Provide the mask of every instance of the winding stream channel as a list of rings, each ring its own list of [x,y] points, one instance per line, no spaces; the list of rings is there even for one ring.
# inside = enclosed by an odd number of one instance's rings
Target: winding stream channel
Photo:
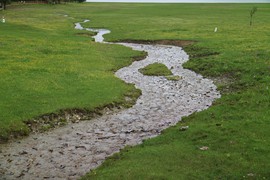
[[[34,134],[18,142],[14,142],[1,147],[0,152],[0,179],[66,179],[76,179],[100,165],[107,157],[120,150],[127,145],[135,145],[141,143],[143,139],[154,137],[160,134],[162,130],[176,124],[183,116],[187,116],[195,112],[204,110],[211,106],[212,102],[220,96],[212,80],[207,79],[187,69],[183,69],[182,64],[188,60],[188,56],[180,47],[161,45],[148,45],[128,43],[110,43],[113,44],[119,44],[140,51],[146,51],[149,55],[143,60],[134,62],[129,66],[118,70],[115,75],[126,82],[135,84],[136,87],[142,90],[142,94],[133,107],[122,111],[75,124],[68,125],[43,134]],[[139,69],[156,62],[162,63],[170,69],[174,75],[183,77],[177,81],[171,81],[161,76],[145,76],[138,72]],[[105,29],[82,28],[81,23],[76,23],[75,28],[79,30],[84,29],[98,33],[94,37],[96,42],[103,42],[103,35],[111,32]]]

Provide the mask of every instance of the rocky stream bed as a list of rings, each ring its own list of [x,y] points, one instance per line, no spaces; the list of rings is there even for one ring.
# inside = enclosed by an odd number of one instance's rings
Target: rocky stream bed
[[[141,89],[142,94],[132,108],[109,114],[90,120],[64,126],[42,134],[33,134],[24,139],[0,146],[0,179],[76,179],[93,169],[97,167],[109,156],[119,151],[127,145],[136,145],[142,142],[142,140],[159,135],[161,131],[175,124],[180,121],[182,117],[187,116],[195,112],[207,109],[215,99],[219,98],[220,94],[217,90],[212,80],[207,79],[187,69],[183,69],[182,64],[187,61],[189,57],[180,47],[163,45],[150,45],[127,43],[110,43],[113,44],[119,44],[140,51],[146,51],[149,55],[143,60],[134,62],[129,66],[118,70],[115,75],[126,82],[135,84],[136,88]],[[144,76],[137,70],[155,62],[162,63],[168,67],[174,75],[181,77],[181,79],[176,81],[168,80],[164,77],[150,76]],[[74,25],[76,29],[84,29],[97,32],[97,36],[94,37],[96,42],[103,42],[103,35],[111,31],[104,29],[99,30],[88,28],[83,28],[79,22]]]

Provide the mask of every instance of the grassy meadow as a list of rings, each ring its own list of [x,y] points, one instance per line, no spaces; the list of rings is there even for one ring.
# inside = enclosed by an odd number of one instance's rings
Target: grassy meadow
[[[114,71],[131,63],[133,58],[142,55],[142,53],[133,51],[121,46],[114,45],[98,44],[91,41],[89,32],[74,30],[74,22],[78,22],[90,17],[90,15],[79,17],[74,13],[76,5],[65,6],[29,5],[21,6],[16,5],[9,7],[7,11],[0,11],[1,15],[5,15],[6,20],[6,24],[0,23],[0,93],[0,136],[2,141],[7,140],[11,135],[16,136],[29,134],[29,128],[22,122],[44,114],[57,113],[61,110],[70,109],[86,109],[90,111],[97,107],[101,107],[108,104],[123,104],[125,95],[134,91],[134,87],[126,84],[114,76]],[[67,13],[72,17],[64,17]]]
[[[79,32],[73,29],[73,23],[85,19],[91,19],[85,26],[108,28],[113,32],[104,37],[110,41],[133,40],[192,40],[197,42],[184,48],[190,55],[190,60],[184,66],[216,81],[215,82],[223,95],[208,110],[194,114],[185,118],[175,126],[164,131],[161,136],[146,141],[142,144],[135,147],[128,147],[109,159],[97,169],[86,175],[83,179],[246,179],[266,179],[270,177],[270,127],[270,50],[269,46],[270,38],[270,4],[135,4],[85,3],[51,6],[47,5],[11,6],[9,10],[0,12],[0,16],[5,15],[7,23],[0,25],[0,84],[0,128],[1,137],[13,131],[23,132],[28,130],[21,121],[46,113],[55,112],[60,109],[77,108],[92,108],[112,102],[123,102],[123,97],[125,93],[132,91],[134,87],[128,86],[113,76],[113,71],[122,66],[129,64],[133,57],[143,54],[117,45],[98,44],[91,42],[83,30]],[[253,26],[249,26],[249,12],[256,5],[258,9],[253,18]],[[189,126],[188,131],[179,131],[180,126]],[[203,151],[198,148],[207,146],[208,150]],[[218,31],[214,33],[214,27],[218,27]],[[66,13],[70,17],[63,17]]]

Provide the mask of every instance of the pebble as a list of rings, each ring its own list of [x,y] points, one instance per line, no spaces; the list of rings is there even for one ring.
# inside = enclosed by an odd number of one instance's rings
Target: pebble
[[[203,151],[205,151],[209,149],[209,147],[205,146],[198,148]]]
[[[181,131],[185,131],[190,127],[188,126],[182,126],[178,129]]]

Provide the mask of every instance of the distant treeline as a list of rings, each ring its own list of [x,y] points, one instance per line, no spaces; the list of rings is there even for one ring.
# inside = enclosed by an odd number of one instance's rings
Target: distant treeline
[[[87,0],[0,0],[0,9],[6,9],[6,5],[9,4],[13,3],[14,1],[14,3],[23,4],[58,4],[72,2],[77,2],[82,3],[80,2],[84,2]]]

